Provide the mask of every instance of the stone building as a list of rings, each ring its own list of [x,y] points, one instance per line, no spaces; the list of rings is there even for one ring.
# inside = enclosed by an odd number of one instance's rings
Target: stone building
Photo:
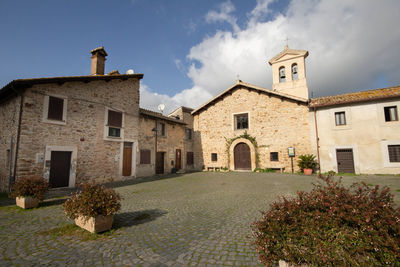
[[[293,169],[297,172],[297,157],[291,158],[288,154],[288,148],[294,148],[296,155],[312,153],[310,134],[313,128],[310,124],[308,104],[308,90],[306,81],[305,62],[308,52],[303,50],[293,50],[286,47],[283,51],[269,61],[273,71],[273,91],[243,82],[239,80],[232,86],[191,113],[194,117],[193,125],[195,140],[195,168],[200,169],[226,168],[230,170],[253,170],[257,168],[269,168],[284,171],[291,171],[293,162]]]
[[[108,75],[104,75],[104,64],[107,54],[104,49],[100,47],[91,51],[92,55],[91,75],[87,76],[62,77],[14,80],[0,90],[0,165],[0,186],[2,191],[7,189],[10,177],[21,178],[31,176],[42,176],[49,180],[52,187],[73,187],[78,183],[90,180],[101,182],[120,179],[133,176],[135,167],[135,152],[138,146],[139,132],[139,88],[143,74],[120,74],[114,71]]]

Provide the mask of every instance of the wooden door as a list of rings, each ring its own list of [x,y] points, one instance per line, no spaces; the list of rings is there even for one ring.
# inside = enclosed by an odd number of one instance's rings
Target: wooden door
[[[336,152],[337,162],[338,168],[338,172],[345,173],[355,173],[354,164],[353,154],[353,150],[351,149],[337,149]]]
[[[164,152],[157,152],[156,157],[156,174],[163,174],[164,172]]]
[[[251,170],[251,162],[250,149],[248,145],[244,143],[240,143],[236,145],[234,149],[234,158],[235,170]]]
[[[52,151],[51,153],[50,172],[50,176],[49,181],[50,185],[52,188],[63,187],[68,187],[69,185],[70,170],[71,162],[71,156],[72,152],[68,151]]]
[[[176,149],[176,155],[175,168],[180,169],[181,169],[181,149]]]
[[[132,149],[133,143],[129,142],[124,142],[123,155],[123,162],[122,175],[125,176],[131,176],[132,168]]]

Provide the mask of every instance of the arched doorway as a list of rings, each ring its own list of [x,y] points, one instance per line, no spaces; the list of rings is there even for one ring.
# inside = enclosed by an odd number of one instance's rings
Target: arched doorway
[[[234,148],[234,164],[235,170],[251,170],[251,159],[250,150],[249,146],[245,143],[242,142],[237,144]]]

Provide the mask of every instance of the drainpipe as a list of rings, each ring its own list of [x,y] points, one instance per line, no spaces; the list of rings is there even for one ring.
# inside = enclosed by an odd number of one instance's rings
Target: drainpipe
[[[20,95],[21,99],[20,100],[20,108],[18,122],[17,134],[16,143],[15,153],[14,164],[13,176],[11,178],[11,182],[14,183],[15,181],[16,172],[17,168],[17,163],[19,147],[20,140],[21,126],[22,117],[23,107],[24,98],[23,93],[18,92],[14,87],[15,86],[12,86],[12,90],[18,94],[16,95]]]
[[[319,149],[319,138],[318,131],[317,120],[316,113],[317,111],[315,107],[313,108],[314,110],[314,120],[315,124],[316,138],[317,154],[318,166],[319,174],[321,174],[320,160]]]
[[[154,165],[155,174],[156,176],[157,168],[156,162],[157,158],[157,139],[158,131],[157,124],[157,120],[155,120],[155,128],[154,128],[151,130],[155,132],[155,149],[154,158],[155,156]]]

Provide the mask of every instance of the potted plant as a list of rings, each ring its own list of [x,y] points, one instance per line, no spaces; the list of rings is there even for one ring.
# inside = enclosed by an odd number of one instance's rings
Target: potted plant
[[[48,190],[49,186],[47,181],[41,177],[30,177],[26,178],[22,178],[17,180],[14,184],[12,188],[11,197],[16,197],[16,205],[24,209],[33,208],[37,207],[40,201],[44,199],[44,193]]]
[[[296,197],[289,199],[282,197],[271,205],[269,209],[262,213],[262,217],[252,222],[253,244],[258,253],[261,263],[265,266],[274,266],[279,262],[281,266],[398,266],[400,255],[400,227],[398,223],[400,216],[400,209],[394,201],[394,197],[389,188],[371,187],[364,183],[355,183],[349,187],[343,186],[340,179],[336,179],[330,176],[326,177],[320,176],[321,182],[314,184],[314,188],[309,192],[298,192]]]
[[[298,165],[301,170],[306,175],[311,175],[314,169],[318,166],[318,162],[315,160],[315,156],[311,154],[305,154],[299,156]]]
[[[109,189],[104,186],[89,183],[82,185],[80,190],[72,195],[63,205],[64,211],[67,216],[68,217],[75,220],[75,224],[92,233],[97,233],[106,231],[111,229],[113,221],[113,216],[121,207],[119,194],[112,189]]]

